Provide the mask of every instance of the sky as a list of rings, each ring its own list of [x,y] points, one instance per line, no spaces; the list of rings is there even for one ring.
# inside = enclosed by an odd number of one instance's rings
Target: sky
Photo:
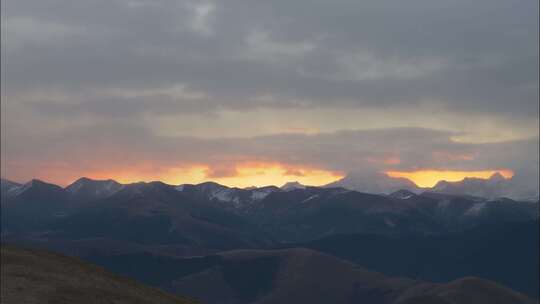
[[[23,182],[34,177],[65,185],[82,176],[115,179],[124,182],[159,180],[174,184],[212,180],[234,186],[278,184],[294,180],[313,185],[323,185],[347,175],[380,172],[411,177],[427,175],[443,179],[471,176],[484,177],[499,171],[529,187],[538,187],[539,153],[538,0],[412,0],[405,2],[382,0],[352,1],[287,0],[263,1],[232,0],[224,1],[140,0],[6,0],[2,2],[2,98],[1,177]]]

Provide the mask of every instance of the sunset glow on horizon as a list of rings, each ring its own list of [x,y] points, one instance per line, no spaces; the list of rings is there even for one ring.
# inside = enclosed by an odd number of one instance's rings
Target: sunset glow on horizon
[[[288,182],[296,181],[302,184],[313,186],[322,186],[328,184],[344,177],[344,174],[323,169],[291,166],[286,166],[279,164],[253,163],[249,163],[236,167],[236,175],[211,178],[211,180],[229,186],[239,187],[262,186],[275,185],[280,186]]]
[[[123,184],[142,182],[160,181],[171,185],[190,184],[197,184],[212,181],[226,186],[243,188],[254,186],[258,187],[274,185],[280,186],[286,183],[295,181],[308,186],[323,186],[337,181],[345,177],[348,173],[340,171],[302,164],[292,164],[269,160],[261,161],[239,161],[224,162],[218,166],[201,163],[183,163],[167,165],[158,165],[152,162],[140,163],[136,166],[127,166],[119,165],[102,170],[95,168],[72,170],[57,165],[54,170],[50,167],[41,168],[31,177],[63,186],[67,186],[82,177],[98,180],[112,179]],[[489,179],[493,174],[498,173],[506,179],[514,177],[514,170],[504,168],[505,169],[473,170],[427,169],[419,170],[385,170],[381,171],[391,178],[404,178],[408,179],[420,187],[433,187],[440,181],[454,182],[469,178]],[[17,182],[24,183],[30,180],[22,176],[2,176]]]
[[[509,179],[513,177],[514,173],[512,170],[504,169],[498,170],[465,171],[443,170],[433,170],[403,171],[386,171],[385,173],[389,176],[395,178],[406,178],[410,180],[420,187],[433,187],[440,181],[456,182],[461,181],[466,178],[472,178],[489,179],[493,174],[498,173],[502,175],[505,179]]]
[[[310,186],[322,186],[343,178],[343,173],[317,168],[284,164],[271,162],[243,162],[226,169],[218,170],[207,165],[199,164],[174,167],[167,169],[157,169],[150,166],[142,166],[138,168],[119,168],[115,170],[84,172],[78,176],[71,172],[63,172],[57,171],[55,175],[38,174],[36,178],[66,186],[81,177],[99,180],[113,179],[120,183],[126,184],[140,182],[161,181],[170,185],[191,184],[196,184],[211,181],[231,187],[238,187],[242,188],[254,186],[258,187],[271,185],[280,186],[286,183],[295,181]],[[26,182],[17,179],[20,182]]]

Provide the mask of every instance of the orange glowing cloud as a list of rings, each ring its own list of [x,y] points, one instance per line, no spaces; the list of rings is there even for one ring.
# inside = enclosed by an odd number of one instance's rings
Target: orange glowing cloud
[[[145,166],[134,168],[119,168],[109,171],[89,172],[84,175],[94,179],[113,179],[121,183],[125,183],[159,181],[171,184],[192,183],[205,180],[208,167],[201,165],[190,165],[188,166],[182,166],[163,169],[164,168],[150,168]]]
[[[217,182],[230,186],[243,187],[273,185],[280,185],[292,181],[297,181],[303,184],[315,186],[321,186],[336,181],[344,176],[342,173],[316,168],[289,165],[277,163],[268,163],[264,162],[260,163],[254,162],[243,163],[236,166],[236,175],[220,177],[213,179]]]
[[[406,178],[410,180],[420,187],[433,187],[440,181],[444,180],[450,182],[460,181],[466,178],[475,178],[486,179],[490,178],[493,174],[497,173],[501,174],[504,178],[508,179],[513,177],[514,173],[513,171],[506,169],[502,169],[498,170],[465,171],[443,170],[429,170],[407,171],[390,171],[384,172],[389,176],[395,178]]]

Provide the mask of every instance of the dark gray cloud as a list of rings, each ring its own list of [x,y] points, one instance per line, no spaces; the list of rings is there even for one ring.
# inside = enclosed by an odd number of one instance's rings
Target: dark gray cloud
[[[201,110],[225,107],[267,106],[294,107],[298,104],[283,102],[273,106],[252,100],[261,94],[274,94],[284,100],[305,100],[310,106],[391,106],[397,104],[414,104],[422,100],[436,100],[452,110],[490,112],[501,115],[534,116],[538,113],[537,3],[533,1],[452,1],[438,2],[419,0],[398,6],[391,1],[277,1],[270,4],[248,1],[231,1],[226,3],[189,1],[96,1],[22,0],[7,2],[5,9],[6,82],[16,90],[45,86],[61,86],[75,89],[84,88],[99,90],[105,88],[150,88],[184,84],[196,90],[206,92],[211,98],[201,103]]]
[[[121,164],[134,167],[137,162],[154,160],[159,168],[180,163],[207,163],[215,168],[208,174],[219,176],[235,171],[227,165],[246,158],[308,165],[342,171],[392,167],[396,169],[433,168],[480,169],[502,167],[516,170],[537,181],[538,144],[538,1],[470,0],[440,1],[414,0],[403,3],[383,0],[355,1],[232,1],[112,0],[83,1],[63,0],[7,0],[2,2],[2,162],[9,164],[2,174],[25,172],[30,175],[31,167],[46,163],[70,167],[76,165],[78,171]],[[400,163],[388,164],[385,160],[398,156]],[[468,138],[467,142],[454,140],[462,135]],[[290,131],[315,134],[282,134]]]

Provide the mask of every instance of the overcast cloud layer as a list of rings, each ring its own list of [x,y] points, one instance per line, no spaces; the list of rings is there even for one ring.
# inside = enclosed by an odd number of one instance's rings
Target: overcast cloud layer
[[[510,168],[528,184],[538,186],[538,1],[525,0],[381,1],[219,1],[100,0],[92,1],[54,0],[7,0],[2,3],[2,176],[25,179],[47,172],[72,172],[73,176],[98,167],[116,168],[151,162],[154,169],[200,163],[222,168],[247,160],[263,160],[341,171],[436,168],[470,170]],[[399,158],[399,162],[383,161],[387,158]]]

